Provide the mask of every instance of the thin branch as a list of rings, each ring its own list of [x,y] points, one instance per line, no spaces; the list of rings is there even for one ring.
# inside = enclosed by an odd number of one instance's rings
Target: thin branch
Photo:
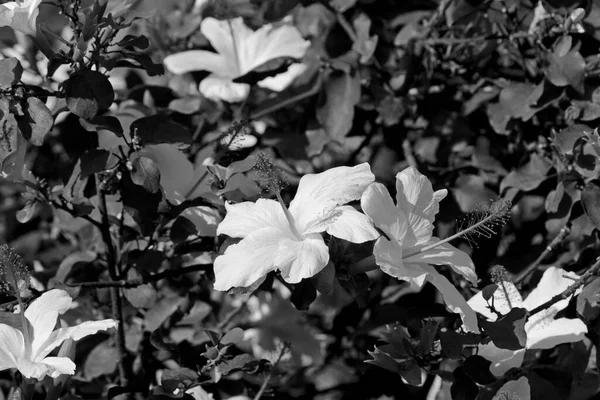
[[[254,398],[254,400],[259,400],[262,396],[264,393],[269,382],[272,377],[274,371],[284,355],[285,355],[290,348],[290,344],[289,343],[285,343],[281,350],[277,359],[261,386],[259,390]]]
[[[556,247],[562,243],[562,242],[570,232],[570,228],[568,226],[564,226],[559,233],[544,250],[532,264],[531,264],[524,270],[514,279],[514,283],[518,284],[522,282],[541,265],[542,262],[554,251]]]
[[[600,257],[593,266],[571,285],[565,290],[561,293],[551,298],[551,299],[530,311],[529,316],[531,316],[544,310],[547,309],[558,302],[567,299],[573,295],[578,289],[588,283],[589,278],[597,274],[600,270]]]
[[[199,264],[177,269],[171,269],[154,274],[144,278],[111,281],[91,282],[84,282],[69,284],[65,285],[73,287],[98,288],[116,287],[125,288],[131,288],[158,281],[162,279],[173,277],[178,277],[188,273],[204,271],[212,267],[213,264]]]

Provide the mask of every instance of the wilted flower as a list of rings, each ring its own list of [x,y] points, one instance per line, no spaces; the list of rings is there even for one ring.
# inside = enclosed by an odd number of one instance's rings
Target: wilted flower
[[[13,29],[29,35],[35,36],[36,32],[36,22],[39,11],[39,6],[42,0],[19,0],[15,1],[10,1],[0,5],[0,27],[5,26],[9,26]]]
[[[94,334],[98,331],[116,327],[118,323],[111,319],[84,322],[74,327],[54,329],[59,315],[67,311],[71,304],[72,300],[68,293],[59,289],[53,289],[43,294],[29,305],[24,312],[21,310],[21,326],[15,327],[0,322],[0,370],[12,368],[16,368],[27,378],[35,378],[41,381],[46,375],[55,378],[62,374],[74,374],[76,367],[72,360],[66,357],[49,357],[50,352],[59,346],[66,340],[70,338],[76,341],[86,336]]]
[[[361,207],[377,227],[386,235],[379,238],[375,244],[374,251],[375,260],[384,272],[396,278],[410,282],[414,287],[422,287],[426,281],[431,282],[442,294],[447,305],[452,311],[460,314],[466,329],[475,332],[479,332],[475,313],[451,282],[433,268],[430,264],[439,265],[448,265],[475,285],[477,278],[474,265],[469,256],[451,245],[432,236],[434,219],[439,210],[439,202],[448,194],[446,189],[434,192],[428,179],[414,168],[409,167],[396,175],[396,205],[384,185],[377,183],[370,185],[365,191],[361,200]]]
[[[275,27],[270,24],[264,25],[255,32],[246,26],[241,18],[226,20],[219,20],[209,17],[202,21],[201,30],[218,53],[204,50],[192,50],[170,55],[163,60],[167,69],[177,74],[195,71],[208,71],[212,73],[200,82],[199,91],[208,98],[234,102],[243,101],[249,95],[250,85],[245,83],[234,83],[233,80],[246,74],[269,61],[284,57],[301,59],[310,45],[309,41],[304,40],[296,28],[287,24]],[[287,71],[274,77],[270,77],[258,82],[258,86],[281,92],[298,76],[305,70],[305,65],[296,63],[290,66]]]
[[[501,376],[512,367],[520,367],[524,359],[525,349],[550,349],[559,344],[581,341],[587,331],[587,327],[580,319],[554,318],[558,312],[566,308],[571,299],[563,299],[544,310],[531,316],[525,324],[525,330],[527,335],[526,348],[518,350],[499,349],[493,342],[479,346],[478,354],[492,362],[490,370],[494,375]],[[489,301],[500,314],[506,314],[513,308],[517,307],[532,310],[536,308],[568,288],[579,276],[572,272],[566,272],[560,268],[550,267],[544,273],[536,288],[523,300],[518,290],[512,282],[504,281],[497,283],[503,287],[497,289]],[[498,317],[489,307],[480,291],[467,302],[477,312],[481,314],[491,321],[495,321]]]
[[[280,270],[284,280],[289,283],[297,283],[316,274],[326,266],[329,260],[329,251],[320,233],[325,231],[331,235],[355,243],[360,243],[375,239],[378,235],[366,216],[352,207],[343,205],[360,197],[364,190],[375,179],[367,162],[353,167],[337,167],[318,174],[310,174],[302,177],[295,197],[287,209],[278,192],[274,190],[278,200],[260,199],[256,202],[244,202],[236,204],[226,204],[227,214],[216,231],[234,238],[243,238],[240,242],[229,246],[223,254],[215,259],[214,266],[216,280],[214,286],[218,290],[227,290],[233,287],[247,287],[273,270]]]

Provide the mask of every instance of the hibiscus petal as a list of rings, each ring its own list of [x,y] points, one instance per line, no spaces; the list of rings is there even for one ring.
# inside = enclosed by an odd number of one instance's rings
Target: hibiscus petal
[[[491,342],[488,344],[478,346],[478,354],[491,362],[490,371],[494,376],[503,376],[506,372],[512,368],[517,368],[521,366],[523,362],[525,353],[525,349],[520,349],[515,351],[506,349],[500,349]]]
[[[275,269],[274,261],[278,254],[279,243],[284,235],[281,230],[272,227],[268,227],[256,231],[252,233],[238,243],[229,246],[223,255],[217,257],[214,262],[215,281],[214,286],[215,290],[225,291],[233,287],[245,287],[249,286]]]
[[[376,227],[382,230],[389,238],[401,243],[406,235],[407,225],[406,217],[404,213],[396,208],[388,191],[385,186],[379,183],[374,183],[369,185],[362,195],[361,200],[361,207],[365,213],[370,217]]]
[[[308,235],[301,241],[285,238],[280,242],[278,254],[275,261],[275,265],[279,269],[284,280],[289,283],[299,283],[302,279],[309,278],[315,275],[325,267],[329,261],[329,250],[320,234],[313,233]]]
[[[530,328],[527,323],[525,327],[527,334],[527,349],[550,349],[560,344],[567,343],[577,342],[584,339],[586,333],[588,332],[587,327],[582,320],[578,319],[559,318],[559,319],[552,320],[545,324],[540,324]]]
[[[339,206],[334,209],[332,213],[331,220],[326,227],[326,232],[335,237],[349,241],[353,243],[363,243],[367,241],[374,240],[380,236],[367,216],[359,212],[351,206]],[[316,231],[310,231],[305,233],[311,233]]]
[[[524,307],[531,310],[544,303],[564,291],[576,281],[579,277],[575,272],[567,272],[560,268],[553,267],[549,267],[544,273],[540,281],[523,302]],[[553,307],[557,312],[566,308],[571,298],[567,299],[564,299],[554,304]],[[575,295],[581,292],[581,289],[575,293]]]
[[[256,83],[260,87],[269,89],[273,91],[280,92],[287,88],[297,77],[301,75],[306,71],[307,67],[305,64],[299,63],[294,63],[289,66],[286,72],[281,73],[271,77],[268,77]]]
[[[475,267],[471,259],[467,254],[451,245],[448,243],[444,243],[430,249],[405,258],[404,262],[409,262],[424,263],[436,265],[448,265],[456,272],[464,277],[473,284],[476,285],[478,279],[475,271]],[[440,240],[437,238],[433,238],[427,245],[434,244]]]
[[[336,167],[320,173],[304,175],[300,180],[298,189],[295,197],[290,204],[289,209],[297,224],[299,232],[306,232],[312,224],[318,224],[321,219],[327,217],[333,208],[360,198],[364,191],[375,179],[367,162],[353,167]]]
[[[115,320],[109,319],[97,321],[87,321],[75,326],[66,328],[62,328],[55,330],[41,346],[37,352],[32,355],[32,360],[39,362],[45,362],[43,359],[53,350],[60,345],[66,340],[70,338],[77,341],[85,337],[96,333],[99,331],[104,331],[112,328],[116,328],[118,324]]]
[[[0,370],[17,367],[17,359],[24,356],[24,341],[23,334],[17,329],[5,324],[0,324]]]
[[[226,59],[223,55],[208,51],[202,50],[191,50],[177,53],[167,56],[163,61],[167,69],[175,74],[181,74],[194,71],[207,71],[227,76],[236,77],[238,72],[231,67],[231,61]]]
[[[288,223],[282,208],[278,202],[273,200],[260,198],[255,202],[245,202],[234,204],[225,203],[227,213],[225,217],[218,227],[217,234],[225,234],[231,237],[238,238],[242,238],[248,236],[257,231],[264,228],[275,228],[282,234],[293,237]]]
[[[431,182],[414,167],[408,167],[396,175],[396,186],[397,192],[396,196],[398,208],[404,211],[408,218],[409,227],[404,246],[407,248],[428,242],[432,236],[434,216],[439,212],[439,202],[448,195],[446,189],[433,192]]]
[[[426,274],[417,264],[408,265],[404,265],[402,261],[402,248],[394,241],[390,241],[383,237],[380,237],[375,243],[373,252],[375,257],[376,264],[379,265],[383,272],[398,279],[411,282],[413,287],[422,287],[426,278]]]
[[[252,30],[244,24],[243,19],[240,17],[228,20],[218,20],[211,17],[207,17],[201,21],[201,31],[218,53],[224,57],[237,71],[236,77],[244,74],[249,71],[242,72],[245,61],[242,55],[247,47],[247,41],[255,34]],[[255,47],[249,51],[258,51]]]
[[[34,378],[42,381],[46,375],[50,376],[52,378],[56,378],[62,374],[66,374],[70,375],[74,374],[76,366],[72,360],[66,357],[48,357],[39,362],[35,362],[25,359],[18,359],[18,369],[26,378]]]
[[[59,316],[68,310],[73,300],[66,291],[59,289],[54,289],[44,293],[27,307],[24,314],[27,319],[31,324],[33,328],[32,354],[36,354],[40,348],[48,339],[53,331]]]
[[[468,331],[480,333],[477,321],[477,316],[475,312],[460,293],[450,281],[442,275],[437,272],[431,265],[424,265],[420,267],[427,273],[427,280],[433,284],[440,292],[443,295],[444,301],[447,306],[451,311],[460,315],[464,328]]]
[[[245,74],[262,65],[269,61],[284,57],[288,57],[296,59],[301,59],[305,54],[311,42],[303,39],[297,28],[291,25],[282,25],[274,28],[271,24],[265,24],[251,35],[246,37],[242,45],[237,48],[240,56],[241,72]]]
[[[488,300],[490,304],[492,304],[497,311],[504,315],[508,313],[513,307],[523,307],[523,300],[517,288],[512,282],[505,281],[498,284],[498,288],[493,295],[493,299]],[[495,321],[497,319],[497,315],[490,310],[486,301],[483,297],[482,291],[480,291],[469,299],[468,303],[475,311],[481,314],[491,321]]]
[[[205,97],[215,101],[221,100],[232,103],[240,102],[246,99],[250,91],[250,85],[243,83],[234,83],[231,78],[225,76],[214,74],[212,74],[200,81],[199,90]]]

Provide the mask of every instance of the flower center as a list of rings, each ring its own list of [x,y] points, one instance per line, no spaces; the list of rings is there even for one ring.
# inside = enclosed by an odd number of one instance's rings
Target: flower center
[[[299,232],[295,224],[293,217],[283,201],[283,200],[279,192],[275,192],[278,201],[282,208],[290,227],[291,232],[293,233],[296,238],[300,241],[304,240],[304,236]]]

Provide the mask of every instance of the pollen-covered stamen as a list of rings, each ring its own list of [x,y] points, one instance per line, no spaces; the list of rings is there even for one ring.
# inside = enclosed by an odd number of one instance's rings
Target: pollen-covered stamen
[[[30,275],[28,270],[21,258],[10,246],[5,244],[0,246],[0,290],[8,294],[15,296],[18,302],[20,310],[19,314],[21,318],[23,328],[23,335],[25,339],[25,357],[29,357],[31,350],[31,346],[30,339],[33,335],[29,331],[29,323],[24,315],[25,307],[20,294],[22,290],[30,284]]]
[[[265,192],[275,195],[283,210],[285,216],[289,224],[291,232],[300,240],[304,240],[304,237],[298,230],[295,224],[293,217],[284,202],[281,196],[281,190],[288,184],[282,179],[280,169],[276,167],[271,158],[263,152],[257,154],[257,159],[255,167],[257,171],[257,176],[255,180],[256,184]]]

